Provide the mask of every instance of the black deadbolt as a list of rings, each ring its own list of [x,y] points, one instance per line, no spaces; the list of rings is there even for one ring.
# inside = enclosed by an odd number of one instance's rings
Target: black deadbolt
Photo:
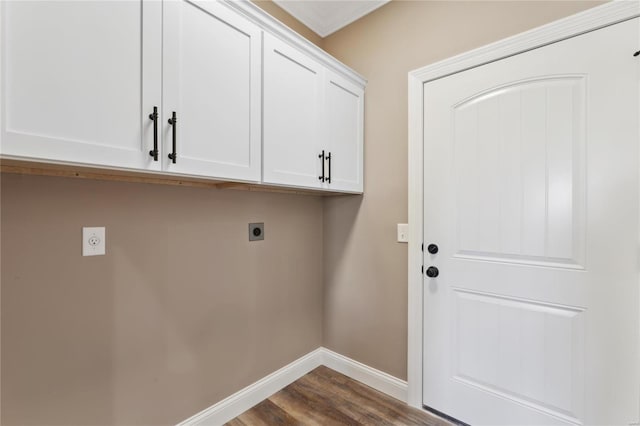
[[[262,232],[260,228],[256,227],[257,228],[254,228],[252,232],[253,232],[253,235],[257,237],[261,235],[261,231]]]
[[[439,273],[439,269],[433,266],[429,266],[426,271],[426,275],[431,278],[433,278],[438,277]]]
[[[435,244],[429,244],[427,248],[427,249],[430,254],[434,254],[438,253],[438,246]]]

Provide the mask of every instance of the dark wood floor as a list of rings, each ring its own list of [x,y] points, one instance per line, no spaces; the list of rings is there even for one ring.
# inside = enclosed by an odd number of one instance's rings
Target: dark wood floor
[[[448,422],[416,409],[332,370],[326,367],[321,366],[229,422],[226,426],[316,425],[320,426],[337,425],[412,425],[451,426]]]

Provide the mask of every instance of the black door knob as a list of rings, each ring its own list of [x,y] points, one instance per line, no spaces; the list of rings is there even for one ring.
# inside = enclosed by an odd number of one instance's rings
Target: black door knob
[[[433,278],[438,277],[439,273],[439,271],[437,267],[431,266],[429,267],[428,267],[426,271],[426,275],[431,278]]]
[[[427,249],[430,254],[434,254],[438,253],[438,246],[435,244],[429,244],[427,248]]]

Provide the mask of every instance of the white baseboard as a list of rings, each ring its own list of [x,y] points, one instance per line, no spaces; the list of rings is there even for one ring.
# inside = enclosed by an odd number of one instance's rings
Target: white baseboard
[[[407,402],[407,396],[408,386],[407,382],[399,379],[386,373],[344,356],[325,348],[322,348],[322,364],[334,370],[377,390],[403,402]]]
[[[298,379],[322,364],[322,348],[319,348],[274,372],[188,419],[182,422],[177,426],[201,426],[208,425],[215,426],[222,425],[234,418]]]
[[[323,365],[365,384],[377,390],[404,402],[407,398],[407,382],[375,369],[325,348],[321,347],[298,359],[219,402],[182,422],[177,426],[217,426],[226,423],[316,368]]]

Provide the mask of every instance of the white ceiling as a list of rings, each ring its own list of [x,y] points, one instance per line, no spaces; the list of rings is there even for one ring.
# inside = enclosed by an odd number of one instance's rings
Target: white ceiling
[[[362,17],[389,2],[391,0],[273,0],[280,6],[320,36],[325,37]]]

